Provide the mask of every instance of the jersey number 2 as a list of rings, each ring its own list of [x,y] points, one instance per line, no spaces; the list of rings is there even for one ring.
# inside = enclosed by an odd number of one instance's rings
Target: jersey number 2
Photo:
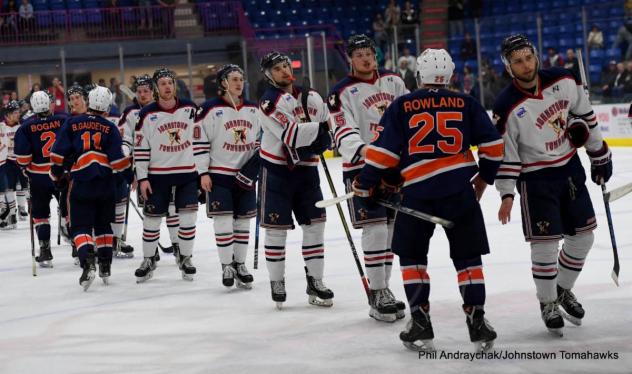
[[[459,129],[447,127],[447,121],[462,121],[463,115],[461,112],[438,112],[434,115],[427,112],[422,112],[412,116],[409,121],[409,128],[413,129],[421,126],[417,132],[409,139],[409,154],[428,153],[435,153],[435,144],[421,144],[426,137],[435,129],[440,136],[449,139],[445,140],[439,140],[436,145],[442,153],[451,154],[456,154],[462,150],[463,134]]]
[[[51,150],[52,146],[54,143],[56,138],[56,134],[54,132],[50,131],[45,131],[47,132],[43,132],[40,136],[40,140],[41,142],[45,142],[43,147],[42,148],[42,155],[47,158],[50,157]]]

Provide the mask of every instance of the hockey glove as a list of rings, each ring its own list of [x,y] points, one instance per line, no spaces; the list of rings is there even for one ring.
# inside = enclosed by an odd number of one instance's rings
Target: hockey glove
[[[331,133],[329,127],[329,123],[325,121],[319,123],[319,128],[318,133],[316,138],[309,147],[310,151],[314,154],[319,155],[331,148],[332,142],[332,138]]]
[[[236,175],[236,184],[242,189],[250,191],[255,189],[255,185],[257,181],[260,167],[260,161],[259,154],[255,153],[242,167]]]
[[[399,169],[389,168],[384,172],[379,189],[380,194],[380,198],[384,198],[389,199],[393,195],[399,193],[404,183],[404,178],[402,177]]]
[[[60,177],[53,181],[54,186],[58,191],[62,191],[68,188],[69,182],[70,177],[68,173],[63,173]]]
[[[362,185],[360,181],[359,174],[354,177],[352,184],[352,190],[355,196],[361,203],[363,205],[369,209],[373,209],[377,206],[376,202],[377,198],[377,189],[373,187],[367,187]]]
[[[605,140],[601,149],[595,152],[587,151],[589,157],[591,162],[591,177],[592,181],[598,185],[608,182],[608,181],[612,175],[613,169],[612,161],[611,157],[611,153],[608,146]]]
[[[589,128],[585,121],[579,118],[574,118],[569,120],[565,133],[566,136],[569,140],[572,146],[576,148],[580,148],[585,144],[589,137]]]

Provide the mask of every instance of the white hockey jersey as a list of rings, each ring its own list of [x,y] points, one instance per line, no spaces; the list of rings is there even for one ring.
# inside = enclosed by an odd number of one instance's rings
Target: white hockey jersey
[[[178,99],[175,107],[168,110],[163,109],[155,102],[144,107],[140,112],[139,122],[135,134],[134,156],[136,165],[137,181],[147,179],[149,175],[158,175],[171,176],[175,181],[184,177],[190,177],[197,174],[193,151],[193,134],[197,109],[196,105],[188,100]]]
[[[397,75],[387,70],[381,70],[370,81],[363,80],[354,76],[347,76],[337,83],[328,97],[328,106],[334,120],[335,126],[334,139],[339,152],[343,158],[343,172],[362,168],[364,161],[359,152],[361,147],[374,141],[378,138],[382,129],[379,124],[382,116],[387,107],[397,98],[409,92],[406,88],[403,80]]]
[[[17,123],[15,125],[11,126],[5,123],[4,124],[5,133],[7,148],[7,160],[11,161],[16,162],[16,157],[14,151],[14,142],[15,134],[19,128],[21,124]]]
[[[220,175],[234,177],[246,162],[252,158],[259,150],[259,141],[262,117],[256,103],[246,101],[236,109],[222,98],[214,98],[204,103],[199,111],[196,128],[194,132],[194,148],[198,173],[203,174]]]
[[[8,139],[6,133],[6,125],[4,122],[0,122],[0,166],[1,166],[5,164],[8,157]]]
[[[310,145],[317,138],[320,122],[328,121],[329,112],[321,97],[316,91],[310,90],[307,103],[309,115],[312,122],[307,122],[301,102],[301,87],[294,86],[291,94],[277,88],[269,88],[261,98],[259,104],[262,114],[262,134],[260,156],[263,161],[278,165],[288,165],[288,149],[292,150]],[[320,159],[316,156],[309,159],[296,162],[295,165],[302,166],[317,166]]]
[[[578,79],[574,77],[570,71],[562,68],[552,68],[539,71],[538,93],[533,94],[522,89],[514,82],[500,93],[496,101],[493,112],[494,120],[503,138],[505,146],[504,158],[497,174],[496,186],[501,195],[513,194],[517,179],[546,175],[560,175],[563,171],[563,167],[572,162],[578,164],[577,149],[571,145],[565,133],[569,115],[584,118],[590,129],[590,135],[584,147],[592,152],[602,149],[603,139],[587,95]]]
[[[125,108],[118,122],[114,122],[117,126],[121,135],[123,146],[123,152],[126,157],[132,154],[134,149],[134,133],[139,120],[140,112],[142,108],[137,102]]]

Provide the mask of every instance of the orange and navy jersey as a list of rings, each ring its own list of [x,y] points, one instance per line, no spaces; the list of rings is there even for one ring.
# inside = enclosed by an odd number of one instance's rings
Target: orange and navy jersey
[[[55,114],[44,117],[40,117],[36,115],[30,117],[20,126],[15,135],[14,141],[15,145],[14,151],[17,163],[29,173],[31,179],[37,183],[50,184],[49,174],[51,166],[50,156],[52,147],[56,139],[58,133],[67,117],[65,114]]]
[[[58,134],[51,151],[50,158],[52,163],[51,172],[51,177],[56,180],[63,174],[65,162],[71,161],[70,175],[73,180],[87,181],[92,179],[108,177],[114,172],[120,172],[130,167],[130,159],[123,154],[121,137],[117,127],[111,122],[100,116],[85,114],[70,118],[64,123]]]
[[[478,172],[482,179],[489,184],[493,184],[497,170],[503,157],[503,142],[500,135],[482,106],[470,96],[445,90],[445,89],[421,89],[396,99],[387,109],[380,122],[383,129],[381,136],[368,147],[366,155],[366,162],[360,177],[361,185],[367,187],[375,186],[380,182],[382,171],[388,168],[399,168],[404,179],[403,193],[419,198],[426,199],[439,198],[460,192],[465,188],[471,188],[470,180]],[[470,147],[477,146],[479,159],[478,166]]]

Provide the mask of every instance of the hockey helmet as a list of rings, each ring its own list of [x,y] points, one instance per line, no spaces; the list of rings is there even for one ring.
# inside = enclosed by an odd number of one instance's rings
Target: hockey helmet
[[[100,86],[96,86],[94,89],[89,92],[88,99],[88,108],[95,111],[104,112],[108,112],[112,103],[112,94],[108,88]]]
[[[280,63],[286,62],[290,66],[290,70],[293,76],[291,64],[291,60],[288,56],[276,51],[267,53],[261,60],[260,65],[261,71],[270,84],[276,87],[278,85],[274,81],[270,72],[271,68]]]
[[[501,44],[501,59],[503,63],[507,66],[511,65],[510,64],[509,58],[512,52],[525,48],[530,48],[535,56],[536,54],[536,50],[534,46],[528,39],[526,36],[520,34],[516,34],[505,38]]]
[[[79,85],[75,84],[68,89],[66,95],[67,99],[69,100],[71,96],[75,94],[79,94],[83,96],[85,100],[86,97],[87,99],[87,92],[84,88]]]
[[[373,40],[364,34],[354,35],[349,38],[347,44],[346,52],[348,57],[351,57],[354,51],[359,49],[368,48],[375,54],[376,50],[375,44]]]
[[[176,78],[176,73],[170,70],[165,67],[163,67],[156,70],[155,71],[152,78],[153,82],[156,86],[159,79],[167,77],[167,78],[171,78],[175,86]]]
[[[420,56],[417,59],[416,76],[418,85],[426,84],[439,85],[446,85],[450,82],[455,66],[451,57],[445,49],[434,49],[428,48],[422,52]]]
[[[30,105],[34,113],[38,114],[43,113],[50,111],[51,100],[49,96],[46,92],[42,91],[35,91],[31,96],[30,101]]]
[[[148,86],[151,90],[152,86],[152,78],[147,74],[143,74],[143,75],[136,77],[131,88],[133,90],[132,91],[136,92],[138,87],[143,86]]]
[[[18,113],[20,110],[20,105],[18,101],[16,100],[11,100],[6,104],[5,109],[6,113],[12,113],[17,111]],[[40,92],[44,92],[42,91],[37,91]]]
[[[222,66],[218,73],[217,74],[217,84],[220,89],[223,90],[222,82],[228,79],[229,74],[233,72],[237,72],[241,74],[243,78],[244,75],[245,76],[243,69],[237,65],[233,64],[228,64],[223,66]]]

